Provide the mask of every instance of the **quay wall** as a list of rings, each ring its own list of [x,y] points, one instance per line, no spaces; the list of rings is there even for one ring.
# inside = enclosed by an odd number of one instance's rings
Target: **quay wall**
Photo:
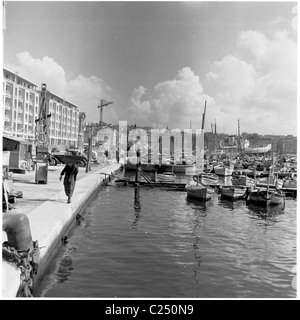
[[[40,257],[38,269],[38,274],[34,276],[34,283],[37,283],[39,279],[43,276],[51,260],[54,256],[62,243],[62,238],[76,225],[76,217],[85,207],[88,203],[89,199],[94,196],[104,182],[106,177],[103,173],[110,174],[116,174],[120,169],[120,164],[111,164],[97,171],[93,172],[76,182],[75,189],[72,198],[72,202],[68,205],[67,199],[63,190],[54,195],[30,212],[28,215],[31,233],[33,241],[38,241],[40,249]],[[20,269],[13,265],[7,262],[2,260],[2,297],[11,298],[16,297],[20,284]],[[8,239],[1,239],[4,241]]]

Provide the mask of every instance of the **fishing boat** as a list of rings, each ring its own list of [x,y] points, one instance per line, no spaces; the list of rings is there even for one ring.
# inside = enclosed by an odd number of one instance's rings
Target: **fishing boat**
[[[193,180],[189,183],[185,185],[185,189],[187,193],[187,196],[196,199],[204,201],[210,200],[211,199],[213,194],[214,194],[214,189],[209,186],[205,184],[201,181],[201,176],[204,172],[204,137],[204,124],[206,108],[206,100],[205,103],[204,112],[202,118],[202,123],[200,139],[199,138],[200,143],[199,147],[200,153],[200,155],[196,164],[196,170],[197,174],[193,176]]]
[[[237,186],[254,186],[254,180],[247,176],[248,175],[242,174],[236,174],[232,176],[232,181],[231,179],[232,185]]]
[[[176,175],[172,172],[165,172],[163,173],[157,174],[156,172],[155,177],[155,181],[158,182],[171,182],[175,181],[176,177]]]
[[[256,183],[256,186],[259,187],[265,187],[269,186],[269,188],[272,188],[281,189],[283,185],[283,181],[279,179],[276,177],[272,177],[268,178],[259,178]]]
[[[214,167],[214,172],[216,175],[223,176],[231,176],[233,172],[234,168],[234,166],[232,165],[228,166],[222,165],[218,165]]]
[[[229,198],[233,200],[241,199],[245,199],[248,194],[247,187],[245,186],[220,186],[220,191],[221,197],[224,197]]]
[[[122,178],[114,180],[115,185],[118,186],[124,186],[128,185],[129,181],[129,179],[120,179]]]
[[[171,171],[175,173],[187,173],[185,174],[195,173],[195,164],[173,164],[175,165],[169,164],[162,164],[158,166],[160,167],[159,168],[162,172],[166,172]]]
[[[276,205],[283,204],[285,201],[285,196],[283,192],[279,190],[269,191],[271,190],[265,189],[256,188],[251,191],[250,192],[248,196],[248,201],[259,205],[265,205],[263,206],[270,205]]]
[[[214,189],[210,187],[199,182],[197,185],[187,184],[185,187],[186,192],[187,190],[187,196],[196,199],[206,201],[211,199],[214,193]]]
[[[215,175],[217,174],[208,173],[205,173],[201,174],[201,182],[205,184],[206,185],[214,185],[218,184],[219,180],[219,176]]]
[[[141,165],[141,169],[146,172],[153,172],[158,169],[159,165],[157,164],[146,164],[142,163]],[[128,162],[124,164],[124,167],[125,171],[136,171],[137,165],[128,161]]]
[[[290,177],[292,178],[285,178],[283,181],[283,183],[282,188],[289,189],[295,189],[296,191],[297,187],[297,179],[294,177]]]

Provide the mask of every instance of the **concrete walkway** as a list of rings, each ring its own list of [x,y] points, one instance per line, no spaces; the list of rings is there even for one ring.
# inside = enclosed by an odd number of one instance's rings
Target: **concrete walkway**
[[[17,198],[14,209],[10,210],[8,214],[21,213],[28,215],[31,233],[33,241],[38,241],[40,249],[40,255],[39,270],[37,278],[42,276],[48,264],[49,260],[55,254],[61,243],[62,237],[76,224],[76,215],[87,205],[89,200],[97,191],[105,179],[104,173],[109,174],[118,172],[120,168],[119,164],[114,163],[106,166],[91,166],[91,171],[86,173],[84,168],[79,168],[76,185],[73,195],[71,204],[67,204],[67,198],[64,192],[63,183],[59,181],[59,175],[64,166],[63,165],[53,166],[49,167],[47,184],[35,184],[35,172],[28,172],[25,174],[12,174],[13,186],[13,190],[23,192],[23,199]],[[17,267],[2,260],[2,297],[16,297],[17,292],[20,284],[20,271]],[[6,232],[2,232],[2,242],[7,240]]]

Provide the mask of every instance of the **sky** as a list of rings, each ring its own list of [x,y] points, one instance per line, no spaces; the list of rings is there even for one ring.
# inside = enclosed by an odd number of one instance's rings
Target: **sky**
[[[86,122],[98,122],[100,118],[99,106],[102,98],[113,103],[104,108],[103,121],[115,124],[122,120],[140,126],[176,129],[200,128],[206,100],[205,131],[211,131],[211,125],[216,123],[217,133],[238,134],[238,119],[241,132],[282,135],[297,134],[297,1],[252,2],[174,1],[167,2],[153,1],[89,1],[5,1],[5,28],[3,34],[3,66],[39,85],[46,83],[49,90],[77,105],[80,111],[86,113]]]

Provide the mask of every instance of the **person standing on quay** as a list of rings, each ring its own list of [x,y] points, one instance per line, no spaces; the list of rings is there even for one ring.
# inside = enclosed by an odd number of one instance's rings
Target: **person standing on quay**
[[[60,182],[62,179],[63,175],[65,175],[64,182],[64,187],[65,193],[68,198],[68,199],[67,203],[71,203],[71,197],[72,197],[76,182],[76,178],[78,173],[78,165],[74,163],[70,164],[66,164],[60,175]]]

